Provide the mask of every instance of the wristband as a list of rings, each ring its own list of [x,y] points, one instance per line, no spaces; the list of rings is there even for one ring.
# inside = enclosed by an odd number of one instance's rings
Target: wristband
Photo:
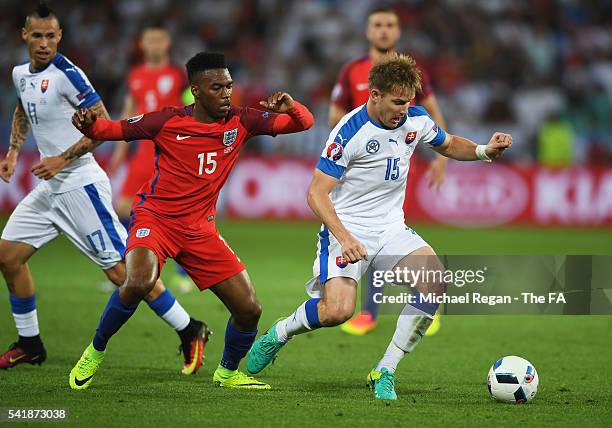
[[[486,150],[486,145],[477,145],[475,151],[475,153],[478,159],[487,162],[492,162],[492,160],[486,153],[485,148]]]

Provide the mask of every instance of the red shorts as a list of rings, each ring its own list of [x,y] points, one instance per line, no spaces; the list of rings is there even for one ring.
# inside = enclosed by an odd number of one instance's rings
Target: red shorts
[[[136,195],[141,188],[151,177],[154,171],[155,153],[154,143],[150,141],[138,141],[138,148],[129,162],[126,176],[121,189],[120,195],[125,198],[136,197]]]
[[[214,222],[206,222],[198,227],[186,229],[179,221],[162,218],[148,211],[136,208],[132,220],[128,235],[126,254],[135,248],[142,247],[148,248],[155,253],[158,259],[160,274],[167,258],[172,258],[182,266],[200,290],[204,290],[241,272],[246,269],[244,265],[217,231]]]

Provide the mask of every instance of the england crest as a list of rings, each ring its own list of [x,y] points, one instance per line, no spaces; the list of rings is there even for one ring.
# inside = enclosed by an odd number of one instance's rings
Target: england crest
[[[229,146],[233,144],[235,141],[237,137],[238,128],[234,128],[234,129],[227,131],[224,132],[223,137],[223,143],[225,146]]]
[[[148,228],[141,228],[136,230],[136,237],[139,238],[143,238],[149,236],[150,232],[150,229]]]
[[[43,79],[41,83],[41,92],[44,93],[47,91],[49,84],[49,80],[47,79]]]

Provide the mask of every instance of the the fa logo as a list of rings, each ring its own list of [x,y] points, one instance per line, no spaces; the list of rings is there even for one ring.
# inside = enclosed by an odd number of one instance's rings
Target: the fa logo
[[[337,256],[336,259],[336,264],[339,268],[343,269],[344,268],[348,265],[348,262],[342,257],[344,256]]]
[[[49,84],[49,80],[47,79],[43,79],[41,83],[41,92],[44,93],[47,91]]]
[[[342,145],[335,142],[334,142],[329,145],[329,146],[326,153],[328,158],[334,161],[338,160],[342,157],[343,149]]]
[[[237,137],[238,128],[234,128],[234,129],[227,131],[224,132],[223,137],[223,143],[225,146],[229,146],[233,144],[235,141]]]
[[[138,238],[142,238],[147,237],[150,233],[150,229],[148,228],[141,228],[136,230],[136,237]]]
[[[23,77],[22,77],[19,82],[19,87],[21,92],[24,92],[26,88],[26,79]]]
[[[417,131],[412,131],[408,133],[405,140],[406,143],[409,144],[415,141],[417,136]]]
[[[368,140],[366,147],[366,151],[371,154],[374,154],[378,152],[380,148],[380,145],[378,141],[374,139],[373,139],[369,141]]]
[[[173,80],[171,76],[162,76],[162,77],[158,79],[157,84],[158,91],[162,94],[167,94],[172,88],[173,84]]]

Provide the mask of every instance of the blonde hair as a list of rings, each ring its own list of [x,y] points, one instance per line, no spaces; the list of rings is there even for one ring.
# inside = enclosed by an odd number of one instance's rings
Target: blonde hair
[[[422,80],[420,70],[416,67],[416,62],[411,56],[399,54],[391,56],[372,67],[368,78],[370,90],[375,88],[384,93],[388,93],[407,89],[416,93],[421,91]]]

